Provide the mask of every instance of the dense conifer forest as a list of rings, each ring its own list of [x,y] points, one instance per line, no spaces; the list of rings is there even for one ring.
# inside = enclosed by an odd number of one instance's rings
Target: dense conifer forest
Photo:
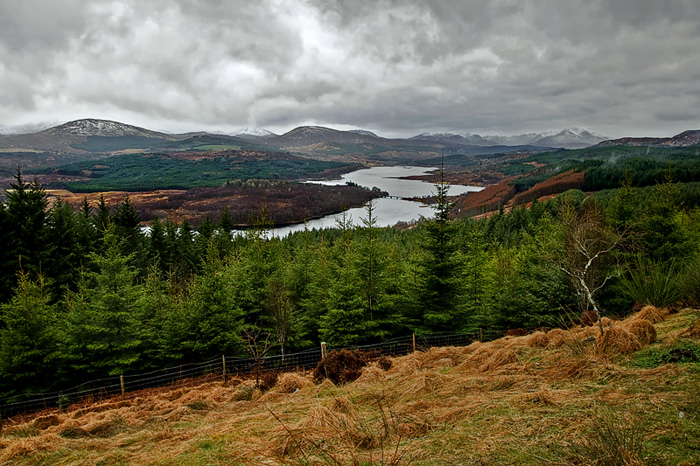
[[[245,234],[232,234],[233,222],[226,208],[216,221],[204,220],[195,229],[190,223],[156,219],[145,233],[135,206],[128,198],[117,205],[83,203],[77,210],[58,199],[50,205],[43,187],[18,175],[0,208],[0,394],[6,395],[47,391],[109,375],[128,374],[223,355],[246,355],[245,335],[264,335],[276,343],[274,352],[291,352],[326,341],[332,346],[372,343],[403,334],[494,329],[556,327],[586,311],[590,315],[626,315],[638,302],[661,306],[700,299],[700,215],[697,192],[667,176],[664,182],[640,188],[623,179],[620,187],[588,196],[574,189],[552,199],[495,213],[487,218],[454,220],[449,213],[453,207],[444,184],[438,184],[434,219],[422,221],[410,228],[378,228],[373,203],[369,203],[361,226],[353,227],[348,216],[341,216],[336,229],[297,232],[283,239],[270,237],[264,211]]]

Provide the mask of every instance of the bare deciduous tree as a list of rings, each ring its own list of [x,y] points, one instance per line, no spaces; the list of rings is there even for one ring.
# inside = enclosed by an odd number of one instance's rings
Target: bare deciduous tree
[[[582,311],[592,311],[603,332],[600,310],[596,300],[596,295],[608,282],[612,278],[619,275],[618,267],[611,265],[612,252],[618,248],[625,237],[625,231],[616,230],[608,223],[604,214],[596,204],[583,206],[579,210],[567,203],[562,210],[562,217],[565,226],[563,242],[563,249],[559,264],[560,269],[568,275],[576,292]]]

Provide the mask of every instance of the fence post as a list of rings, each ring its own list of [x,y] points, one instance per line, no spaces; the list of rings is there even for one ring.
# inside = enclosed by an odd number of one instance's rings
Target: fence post
[[[223,373],[223,383],[225,384],[227,380],[226,363],[226,359],[225,355],[222,355],[222,359]]]
[[[121,396],[124,397],[125,393],[125,384],[123,375],[120,375],[121,392]]]
[[[321,342],[321,354],[322,360],[326,358],[327,356],[327,351],[326,342]]]
[[[483,342],[483,329],[481,328],[479,328],[479,341],[482,342]]]
[[[415,354],[416,350],[416,344],[415,333],[413,333],[412,336],[412,341],[413,351]]]

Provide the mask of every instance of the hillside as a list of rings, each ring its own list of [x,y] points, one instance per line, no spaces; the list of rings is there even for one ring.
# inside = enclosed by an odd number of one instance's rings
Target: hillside
[[[663,464],[688,465],[700,463],[700,392],[696,389],[700,380],[700,318],[697,310],[687,309],[677,313],[648,307],[623,321],[603,319],[605,338],[596,326],[558,329],[461,347],[436,348],[393,359],[387,371],[375,362],[364,368],[358,380],[340,387],[327,380],[315,383],[309,373],[284,373],[269,391],[262,393],[251,380],[210,381],[129,394],[126,399],[68,408],[66,412],[48,412],[31,419],[5,420],[0,443],[1,464],[106,465],[126,464],[329,465],[560,464]]]

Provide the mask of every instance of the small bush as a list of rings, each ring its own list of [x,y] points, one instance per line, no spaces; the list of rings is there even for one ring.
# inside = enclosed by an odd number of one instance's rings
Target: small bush
[[[335,384],[342,384],[354,381],[359,378],[362,372],[362,368],[367,365],[370,359],[376,357],[376,353],[362,352],[358,350],[350,351],[345,349],[340,351],[331,351],[327,357],[319,362],[313,373],[314,378],[318,383],[324,379],[329,379]]]
[[[276,371],[265,371],[260,376],[259,385],[259,389],[263,392],[267,391],[274,387],[277,383],[279,375]]]
[[[389,370],[392,366],[392,360],[385,356],[383,356],[378,359],[377,358],[377,363],[378,367],[385,371]]]

